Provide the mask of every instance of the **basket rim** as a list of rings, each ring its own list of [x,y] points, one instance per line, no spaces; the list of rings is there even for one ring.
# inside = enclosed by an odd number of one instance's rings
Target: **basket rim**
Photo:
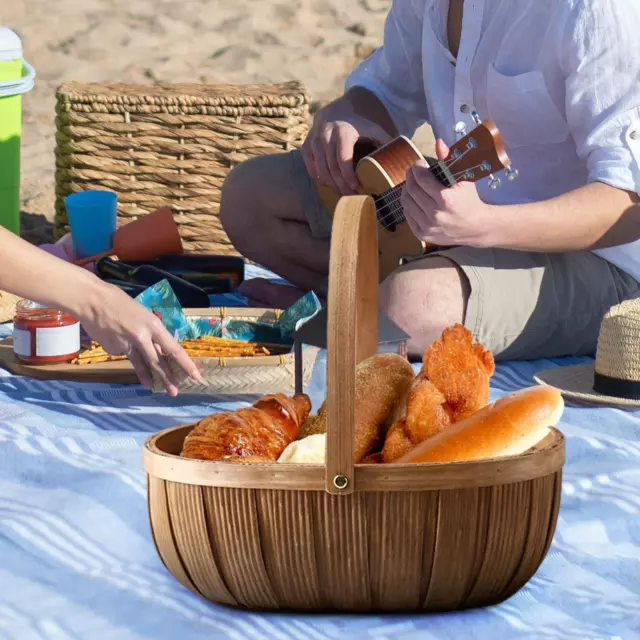
[[[93,82],[65,81],[58,86],[56,94],[58,100],[69,104],[118,103],[124,105],[143,105],[147,104],[185,106],[204,105],[214,107],[282,107],[292,109],[308,106],[311,100],[309,90],[304,82],[296,80],[286,82],[257,84],[253,83],[239,84],[168,83],[148,84],[133,84],[117,82]]]
[[[546,438],[532,449],[522,454],[474,461],[416,464],[379,464],[356,465],[353,490],[359,492],[447,490],[487,487],[526,481],[556,473],[563,467],[565,459],[565,438],[556,427],[551,427]],[[180,442],[195,425],[191,424],[165,429],[148,438],[143,445],[143,466],[148,475],[167,481],[200,486],[251,489],[310,491],[326,491],[325,465],[309,464],[243,463],[189,459],[165,451],[161,445]]]

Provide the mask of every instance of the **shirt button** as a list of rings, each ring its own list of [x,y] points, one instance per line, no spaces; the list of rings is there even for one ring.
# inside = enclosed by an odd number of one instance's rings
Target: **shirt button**
[[[469,106],[466,104],[464,104],[460,106],[460,111],[463,113],[467,113],[469,110]]]

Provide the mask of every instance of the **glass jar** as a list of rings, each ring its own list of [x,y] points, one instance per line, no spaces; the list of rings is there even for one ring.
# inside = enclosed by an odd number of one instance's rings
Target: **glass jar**
[[[80,352],[80,323],[73,317],[65,312],[28,300],[22,300],[17,304],[14,319],[14,330],[13,337],[15,358],[23,363],[31,365],[57,364],[72,361]]]

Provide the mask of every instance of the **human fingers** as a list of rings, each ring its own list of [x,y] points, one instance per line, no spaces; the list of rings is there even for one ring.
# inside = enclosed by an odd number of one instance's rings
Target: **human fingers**
[[[318,170],[312,148],[312,139],[313,133],[310,132],[301,148],[301,154],[308,173],[314,180],[318,175]]]
[[[418,190],[422,191],[430,197],[438,206],[442,206],[442,201],[441,194],[445,187],[440,183],[424,160],[420,160],[407,170],[406,182],[412,191],[414,196],[419,200]]]
[[[328,144],[331,134],[332,127],[328,126],[323,129],[322,133],[313,139],[312,144],[312,150],[317,171],[317,175],[311,176],[322,184],[337,191],[337,185],[333,179],[327,162]]]
[[[445,160],[449,154],[450,150],[444,141],[440,138],[438,138],[435,145],[436,155],[438,160],[441,161]]]
[[[175,397],[178,393],[178,389],[172,381],[170,371],[165,359],[161,357],[162,348],[158,349],[150,335],[140,340],[135,346],[135,350],[141,355],[151,376],[151,381],[155,377],[165,389],[171,397]]]
[[[198,382],[202,382],[202,376],[197,366],[187,354],[181,345],[176,341],[165,331],[158,334],[154,339],[154,343],[166,359],[175,361],[180,370],[174,373],[170,366],[167,370],[169,379],[176,387],[181,381],[181,373]]]
[[[152,377],[148,367],[144,358],[135,348],[132,348],[127,356],[133,367],[138,377],[140,384],[146,389],[152,389]]]
[[[342,123],[334,128],[330,142],[330,148],[327,154],[329,165],[333,177],[337,184],[341,189],[342,195],[351,195],[355,193],[358,187],[358,183],[353,162],[355,145],[359,138],[359,134],[353,126],[346,123]]]

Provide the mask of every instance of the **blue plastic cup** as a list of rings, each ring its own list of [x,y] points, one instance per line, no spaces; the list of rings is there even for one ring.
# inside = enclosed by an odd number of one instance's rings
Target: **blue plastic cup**
[[[87,191],[71,194],[64,199],[75,252],[78,258],[84,258],[108,251],[112,248],[114,235],[116,230],[117,206],[117,196],[114,192],[102,190]]]

